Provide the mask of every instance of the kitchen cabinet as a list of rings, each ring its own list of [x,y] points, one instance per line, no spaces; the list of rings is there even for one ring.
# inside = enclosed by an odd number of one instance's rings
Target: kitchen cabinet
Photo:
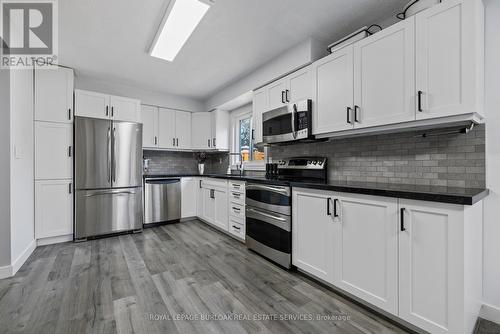
[[[158,107],[146,105],[142,105],[141,116],[142,121],[143,125],[143,148],[158,148],[158,135],[159,112]]]
[[[416,25],[416,88],[420,96],[420,100],[417,95],[417,119],[431,118],[475,112],[482,114],[484,70],[483,57],[484,29],[483,6],[480,1],[468,0],[447,0],[415,15]]]
[[[35,180],[60,179],[67,179],[72,178],[73,172],[73,128],[72,124],[57,123],[47,122],[35,121]]]
[[[292,216],[292,262],[296,267],[321,279],[329,282],[333,281],[336,262],[335,247],[338,224],[333,221],[332,210],[332,194],[328,192],[319,190],[307,190],[294,188],[292,194],[292,201],[293,205]]]
[[[42,181],[35,181],[35,238],[38,239],[56,237],[70,235],[73,233],[73,213],[72,180],[44,180]]]
[[[191,113],[179,111],[163,108],[159,108],[158,125],[158,148],[191,149]]]
[[[482,203],[466,207],[454,205],[400,199],[399,203],[401,212],[401,230],[399,234],[399,317],[431,333],[472,333],[481,304],[482,282],[481,276],[482,242]]]
[[[217,109],[211,112],[212,118],[211,124],[212,126],[212,148],[213,148],[219,151],[229,151],[229,132],[230,127],[229,112],[221,109]]]
[[[332,210],[338,221],[338,235],[335,252],[338,256],[337,274],[336,285],[346,291],[392,314],[397,314],[398,309],[398,201],[394,198],[386,198],[362,195],[338,193],[332,198],[335,206]]]
[[[268,103],[267,101],[268,109],[271,110],[283,106],[287,104],[286,95],[287,86],[287,82],[286,78],[282,78],[266,86],[268,92],[267,97],[268,95]]]
[[[201,218],[205,220],[207,222],[213,225],[217,225],[215,223],[215,200],[214,189],[204,188],[203,191],[203,209],[202,216]]]
[[[35,85],[34,90],[35,101],[34,102],[34,119],[38,121],[42,121],[62,123],[72,123],[73,119],[73,89],[74,75],[72,69],[61,67],[56,67],[49,69],[36,69],[34,76]]]
[[[103,119],[111,119],[119,121],[141,122],[140,111],[140,101],[135,99],[104,94],[101,93],[77,89],[75,92],[75,115],[79,116]]]
[[[313,64],[313,68],[315,82],[314,86],[316,103],[313,108],[312,123],[312,128],[313,134],[318,134],[351,129],[353,128],[354,120],[352,113],[354,96],[353,81],[354,79],[353,46],[351,45],[337,51]]]
[[[192,114],[192,148],[205,150],[212,149],[212,114],[207,112],[198,112]]]
[[[355,128],[360,128],[415,120],[415,108],[414,99],[415,93],[414,56],[415,52],[414,41],[414,17],[410,17],[354,44],[354,107],[353,116]]]
[[[252,112],[252,120],[253,138],[255,143],[258,144],[263,142],[262,115],[264,112],[268,110],[268,106],[267,97],[268,92],[265,87],[258,90],[254,91],[253,95]]]
[[[207,222],[224,231],[228,232],[228,220],[229,216],[228,205],[228,198],[227,181],[208,179],[201,179],[201,194],[199,198],[202,202],[201,206],[196,210],[201,214],[200,218]]]
[[[194,217],[197,215],[197,191],[198,183],[195,178],[186,177],[181,179],[181,218],[185,218]]]
[[[203,218],[204,212],[204,188],[202,188],[202,180],[203,179],[200,178],[196,179],[197,186],[196,191],[196,216],[202,219],[205,219]]]

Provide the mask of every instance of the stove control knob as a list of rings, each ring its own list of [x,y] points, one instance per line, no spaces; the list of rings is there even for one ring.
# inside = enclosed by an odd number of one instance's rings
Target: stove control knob
[[[314,159],[313,164],[316,165],[317,163],[316,159],[315,161]]]
[[[318,165],[320,165],[320,167],[323,163],[323,161],[318,161]]]

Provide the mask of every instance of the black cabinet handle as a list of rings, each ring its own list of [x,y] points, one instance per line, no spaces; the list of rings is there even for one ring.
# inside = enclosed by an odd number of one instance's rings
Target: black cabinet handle
[[[251,138],[253,140],[255,140],[255,131],[256,130],[252,129]]]
[[[68,191],[69,189],[69,194],[72,194],[72,183],[69,183],[69,188]]]
[[[69,146],[68,149],[68,157],[72,157],[72,146]]]
[[[347,123],[352,124],[351,121],[351,115],[352,109],[351,107],[347,107]]]
[[[111,110],[111,116],[114,117],[114,108],[112,105]]]
[[[405,210],[406,210],[405,208],[401,208],[400,211],[400,229],[401,231],[405,231],[406,229],[404,225],[404,218]]]
[[[157,136],[155,136],[154,139],[155,146],[156,145],[158,144]]]
[[[418,91],[418,110],[419,112],[423,112],[422,105],[422,96],[423,92],[422,91]]]
[[[202,186],[202,180],[199,180],[199,187],[201,190]]]
[[[285,92],[285,98],[286,102],[290,102],[289,95],[290,90],[289,92],[288,88]]]
[[[234,225],[231,226],[237,230],[240,230],[241,228]]]
[[[355,122],[359,122],[358,114],[359,108],[360,110],[359,106],[355,105],[354,108],[354,120]]]
[[[337,204],[339,200],[338,199],[334,199],[333,205],[334,209],[334,217],[339,217],[338,215],[337,208]]]
[[[173,144],[171,145],[175,146],[175,138],[173,138]]]
[[[72,117],[71,113],[71,109],[72,108],[68,109],[68,120],[71,120],[71,115]]]
[[[332,199],[328,198],[327,199],[327,215],[330,216],[331,216],[330,204],[330,200]]]
[[[208,140],[208,147],[210,147],[210,144],[211,140],[209,138]]]
[[[106,116],[109,116],[109,108],[110,107],[106,106],[105,113]]]
[[[281,100],[284,105],[285,102],[285,91],[282,91],[281,94]]]
[[[176,138],[176,146],[179,146],[179,140],[180,139]]]
[[[232,209],[239,212],[240,210],[240,208],[234,207],[232,207]]]

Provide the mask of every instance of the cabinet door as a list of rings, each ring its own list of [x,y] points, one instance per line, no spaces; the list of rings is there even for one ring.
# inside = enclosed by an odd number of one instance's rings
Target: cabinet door
[[[207,149],[212,148],[211,145],[212,142],[211,137],[212,128],[211,124],[212,120],[212,114],[207,112],[192,113],[192,147],[195,149]]]
[[[203,218],[204,212],[204,190],[201,186],[202,179],[196,179],[196,216],[202,218]]]
[[[72,180],[52,180],[48,181],[35,181],[35,235],[36,239],[68,235],[73,233],[73,197],[71,189],[72,187]]]
[[[215,195],[213,189],[203,188],[203,213],[202,218],[206,221],[212,224],[215,224]]]
[[[94,92],[82,90],[75,90],[75,115],[79,116],[95,118],[106,119],[110,119],[110,96],[105,94]]]
[[[417,119],[431,118],[480,111],[476,106],[482,86],[478,87],[479,82],[477,78],[483,69],[478,53],[482,46],[482,29],[481,22],[477,19],[484,14],[478,15],[477,7],[481,5],[479,1],[472,1],[448,0],[419,13],[416,16],[416,75],[417,91],[422,91],[421,108],[417,113]]]
[[[148,148],[158,148],[158,107],[143,105],[142,108],[142,115],[141,115],[143,127],[143,147]]]
[[[397,314],[398,300],[398,210],[397,199],[349,194],[340,194],[335,197],[336,214],[340,216],[339,233],[337,245],[338,260],[338,281],[334,283],[346,291],[392,314]]]
[[[332,193],[323,191],[295,189],[293,190],[292,225],[292,261],[295,266],[317,277],[326,281],[332,282],[334,275],[334,269],[336,260],[336,256],[334,246],[336,242],[335,237],[338,226],[338,222],[332,221]]]
[[[356,110],[355,127],[366,127],[415,120],[415,98],[414,51],[414,17],[411,17],[354,44],[354,102]]]
[[[71,123],[73,119],[72,110],[73,112],[73,69],[59,67],[51,69],[37,69],[35,72],[35,120],[65,123]]]
[[[198,184],[194,178],[181,178],[181,218],[193,217],[197,215],[197,188]]]
[[[320,134],[343,130],[352,129],[354,121],[352,112],[353,104],[353,45],[344,48],[320,60],[313,64],[313,68],[315,80],[314,86],[316,103],[313,107],[312,130],[313,134]]]
[[[285,95],[287,88],[287,83],[286,79],[281,79],[266,86],[268,93],[268,109],[274,109],[280,107],[286,104]]]
[[[263,139],[262,120],[262,115],[268,108],[268,100],[267,93],[268,93],[266,88],[262,88],[254,92],[253,97],[253,102],[252,106],[253,110],[252,125],[253,129],[254,143],[259,144],[257,143],[262,143]]]
[[[112,119],[122,121],[137,122],[141,122],[140,111],[140,101],[138,100],[124,97],[114,96],[110,96],[111,111],[111,115]]]
[[[286,77],[287,81],[287,89],[285,95],[287,102],[293,103],[297,101],[308,99],[312,99],[313,97],[312,69],[310,66],[303,69],[297,71],[291,74]]]
[[[224,191],[217,189],[214,190],[215,204],[214,225],[225,231],[228,231],[228,218],[229,214],[228,207],[228,200],[227,191]]]
[[[159,108],[158,127],[158,148],[175,148],[175,115],[176,111],[168,109],[163,108]]]
[[[72,178],[73,134],[73,129],[72,124],[42,122],[36,121],[35,124],[35,179],[39,180],[44,179],[65,179]]]
[[[177,111],[175,114],[175,123],[176,143],[175,147],[181,149],[191,149],[191,112],[185,112]]]
[[[229,116],[229,112],[224,110],[217,109],[211,113],[212,115],[212,145],[215,149],[220,150],[229,151],[229,133],[230,125]]]
[[[460,260],[463,253],[463,233],[459,232],[463,224],[463,220],[460,214],[462,207],[443,204],[408,200],[400,200],[400,208],[403,212],[402,217],[405,231],[399,231],[399,317],[431,333],[463,333],[463,310],[459,308],[463,301],[463,290],[456,280],[463,276],[463,267]]]

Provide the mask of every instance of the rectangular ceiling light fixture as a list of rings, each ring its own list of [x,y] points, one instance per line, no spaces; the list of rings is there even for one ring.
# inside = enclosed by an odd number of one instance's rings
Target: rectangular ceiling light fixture
[[[195,29],[210,7],[213,1],[207,0],[171,0],[166,13],[163,19],[159,29],[156,35],[149,52],[151,56],[163,59],[169,61],[173,61],[187,40]]]

